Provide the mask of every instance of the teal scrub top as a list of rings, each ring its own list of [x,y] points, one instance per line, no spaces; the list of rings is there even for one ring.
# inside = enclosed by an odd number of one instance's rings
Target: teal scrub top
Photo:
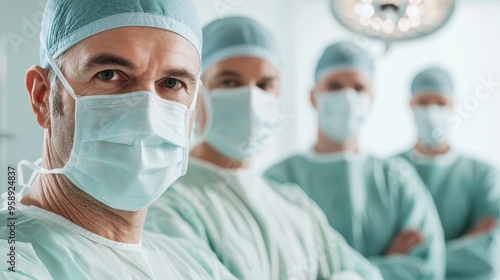
[[[414,150],[410,150],[400,155],[413,164],[433,196],[444,230],[447,246],[447,279],[500,279],[500,232],[499,228],[490,233],[473,237],[463,236],[468,232],[485,216],[500,219],[500,172],[491,165],[453,150],[443,155],[434,157],[425,157]]]
[[[294,183],[300,186],[320,207],[326,215],[330,224],[345,238],[350,245],[379,267],[385,279],[443,279],[445,262],[443,233],[436,210],[431,197],[413,168],[405,161],[401,159],[382,160],[371,156],[365,156],[352,153],[319,154],[312,151],[306,154],[295,155],[269,168],[265,173],[266,177],[281,183]],[[386,256],[386,252],[398,234],[403,230],[417,229],[425,236],[425,241],[406,255]]]
[[[364,257],[348,246],[344,239],[330,227],[324,215],[314,202],[297,186],[279,184],[264,179],[261,175],[250,170],[233,170],[221,168],[199,160],[191,159],[187,174],[179,179],[163,196],[150,207],[146,222],[146,228],[151,231],[184,238],[191,241],[200,241],[214,251],[224,265],[239,279],[311,279],[382,279],[379,270],[368,262]]]

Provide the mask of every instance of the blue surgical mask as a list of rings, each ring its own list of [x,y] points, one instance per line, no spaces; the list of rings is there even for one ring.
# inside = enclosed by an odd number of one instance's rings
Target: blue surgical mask
[[[189,140],[190,116],[197,97],[189,108],[183,104],[163,99],[153,92],[141,91],[122,94],[86,96],[77,96],[53,60],[49,58],[52,66],[65,88],[75,100],[75,123],[74,140],[70,158],[63,168],[48,170],[24,160],[18,165],[25,165],[42,174],[63,174],[77,187],[97,200],[114,209],[136,211],[144,209],[154,202],[173,182],[186,173],[189,148]]]
[[[415,120],[417,125],[419,137],[419,141],[425,146],[431,148],[435,148],[444,143],[448,140],[448,133],[449,131],[448,126],[449,126],[446,118],[447,110],[445,107],[436,105],[431,105],[427,106],[420,106],[415,109]]]
[[[358,135],[369,113],[371,104],[371,100],[369,96],[365,94],[361,94],[351,89],[339,91],[319,93],[315,96],[319,117],[320,130],[328,137],[333,140],[341,142],[348,140]]]
[[[232,159],[241,160],[249,158],[261,151],[269,144],[269,133],[273,133],[273,115],[277,107],[278,100],[276,96],[271,93],[266,92],[256,87],[239,87],[241,88],[213,90],[212,91],[204,90],[203,95],[207,111],[207,122],[204,135],[202,136],[202,140],[206,141],[209,145],[225,156]]]

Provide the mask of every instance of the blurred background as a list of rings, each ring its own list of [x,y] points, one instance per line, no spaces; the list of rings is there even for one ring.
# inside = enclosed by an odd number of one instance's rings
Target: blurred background
[[[283,127],[273,135],[275,141],[258,160],[260,169],[289,154],[310,149],[316,136],[317,119],[309,100],[309,92],[313,84],[313,76],[315,65],[324,48],[336,40],[349,40],[370,50],[376,57],[375,95],[376,99],[374,110],[362,136],[362,150],[384,157],[407,149],[414,144],[416,137],[415,129],[409,106],[409,88],[412,77],[421,68],[431,64],[438,64],[448,69],[454,76],[457,97],[454,115],[461,120],[452,130],[452,142],[456,148],[500,166],[500,35],[500,0],[458,0],[452,18],[443,28],[424,38],[392,44],[387,51],[381,42],[355,34],[341,25],[334,17],[328,0],[194,0],[203,24],[220,17],[231,15],[244,15],[254,17],[274,31],[281,44],[284,67],[282,79]],[[36,160],[42,155],[43,131],[35,121],[24,84],[25,74],[30,65],[39,63],[38,36],[45,0],[17,0],[13,1],[2,1],[0,11],[0,169],[0,182],[5,182],[6,165],[14,166],[22,159]]]

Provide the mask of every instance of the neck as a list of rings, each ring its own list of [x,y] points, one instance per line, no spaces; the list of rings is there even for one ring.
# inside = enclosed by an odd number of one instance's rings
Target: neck
[[[315,146],[315,151],[320,154],[327,153],[350,152],[358,153],[359,151],[358,138],[353,138],[343,142],[333,140],[329,138],[323,133],[319,130],[317,142]]]
[[[208,144],[206,142],[202,142],[194,148],[191,152],[191,156],[213,164],[220,167],[230,169],[238,169],[245,168],[245,169],[250,167],[250,161],[246,160],[237,160],[231,159],[225,156],[216,150]]]
[[[415,149],[420,153],[427,156],[433,156],[446,154],[450,149],[448,143],[444,143],[434,148],[430,148],[419,141],[415,146]]]
[[[21,201],[24,205],[38,207],[61,216],[81,227],[87,230],[110,240],[127,243],[140,243],[142,231],[147,211],[146,209],[136,212],[132,212],[113,209],[96,200],[76,187],[65,175],[45,175],[41,174],[25,196]],[[45,152],[49,149],[44,149],[44,159],[43,166],[49,169],[55,168],[50,162],[50,152]]]

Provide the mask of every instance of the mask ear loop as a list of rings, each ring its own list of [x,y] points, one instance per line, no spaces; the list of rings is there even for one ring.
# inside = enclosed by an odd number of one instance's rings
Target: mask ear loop
[[[194,109],[193,124],[193,128],[191,132],[192,132],[190,138],[190,150],[192,149],[191,148],[196,146],[199,142],[200,129],[198,121],[199,107],[197,106],[203,97],[202,87],[199,87],[199,85],[197,85],[198,94],[197,99],[196,108]]]
[[[198,99],[200,90],[201,92],[200,83],[199,84],[201,77],[198,77],[196,85],[196,90],[195,95],[191,104],[188,109],[189,114],[190,113],[193,112],[196,107],[196,106]]]
[[[20,200],[24,195],[24,193],[34,181],[38,172],[33,172],[30,177],[28,183],[24,183],[24,176],[22,168],[22,164],[24,164],[27,162],[32,165],[36,165],[38,167],[42,161],[42,158],[39,158],[33,163],[23,160],[17,165],[18,176],[17,181],[18,182],[17,187],[21,187],[20,191],[16,191],[15,195],[16,197],[16,201],[20,201]],[[3,201],[2,202],[0,209],[2,209],[6,208],[8,200],[8,191],[2,193],[1,197]]]
[[[191,116],[196,107],[199,95],[200,89],[199,83],[200,79],[200,77],[198,77],[196,85],[196,91],[193,100],[191,104],[188,108],[186,113],[185,122],[185,141],[187,141],[186,148],[185,146],[183,158],[184,164],[181,171],[181,174],[184,175],[187,173],[188,163],[190,151],[190,124]]]
[[[75,99],[73,100],[77,100],[77,97],[73,89],[69,83],[64,76],[62,72],[57,64],[49,53],[48,50],[45,45],[42,36],[41,32],[40,34],[40,41],[41,45],[45,52],[45,57],[48,61],[51,66],[53,71],[54,71],[66,90],[67,90],[70,95]]]
[[[19,176],[18,179],[18,185],[23,188],[18,192],[19,197],[23,197],[25,193],[31,186],[37,177],[38,173],[51,174],[56,174],[62,172],[62,169],[47,170],[40,166],[42,162],[42,158],[38,158],[34,163],[30,162],[26,160],[22,160],[18,163],[17,167]],[[24,178],[23,165],[29,168],[33,171],[29,179],[25,184]]]
[[[196,145],[200,144],[201,143],[206,140],[206,136],[208,131],[209,131],[212,121],[212,109],[211,102],[209,96],[208,97],[209,92],[207,89],[203,88],[201,90],[201,97],[203,98],[205,113],[205,124],[204,131],[199,133],[198,137],[197,138]]]

